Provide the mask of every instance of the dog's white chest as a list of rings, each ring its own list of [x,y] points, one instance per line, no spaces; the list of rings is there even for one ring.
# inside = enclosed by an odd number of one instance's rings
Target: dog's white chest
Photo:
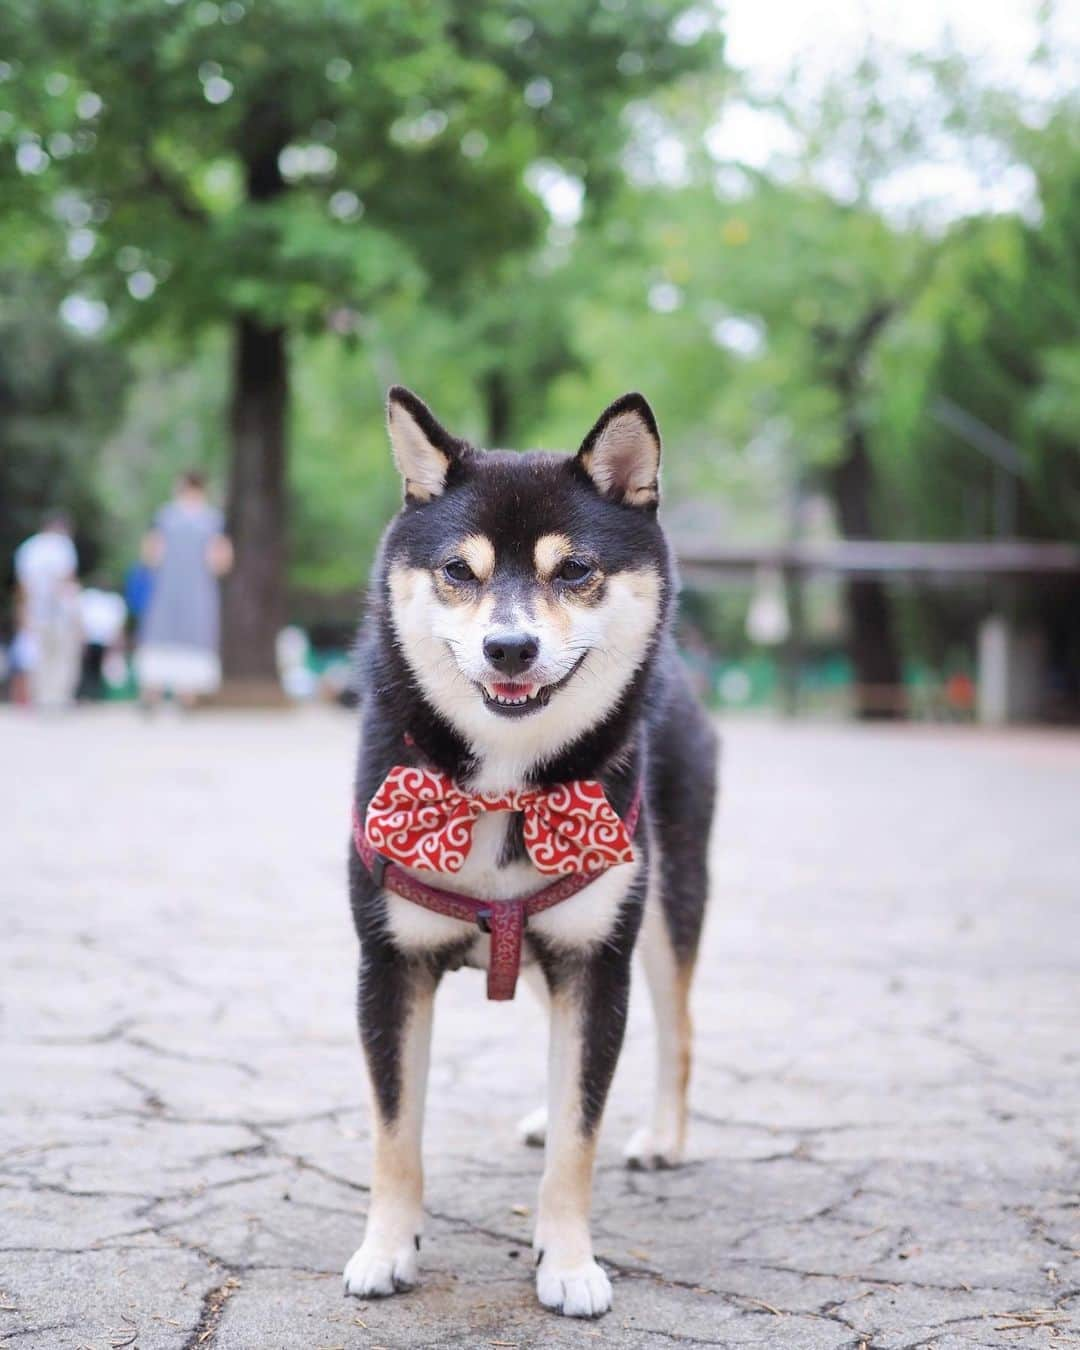
[[[551,883],[552,878],[538,871],[527,858],[500,865],[510,813],[496,812],[483,815],[474,824],[472,845],[462,868],[453,874],[414,869],[414,874],[429,885],[495,902],[528,895]],[[553,944],[567,948],[586,947],[602,941],[610,934],[621,902],[636,874],[641,861],[615,866],[575,896],[528,920],[527,932],[536,932]],[[390,937],[404,950],[427,950],[471,936],[475,937],[467,957],[469,964],[487,967],[489,941],[473,924],[435,913],[392,893],[385,892]]]

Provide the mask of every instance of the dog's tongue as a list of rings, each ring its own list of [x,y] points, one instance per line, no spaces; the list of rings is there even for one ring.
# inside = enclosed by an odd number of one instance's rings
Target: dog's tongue
[[[498,698],[512,698],[531,697],[534,687],[531,683],[527,684],[509,683],[494,683],[491,687]]]

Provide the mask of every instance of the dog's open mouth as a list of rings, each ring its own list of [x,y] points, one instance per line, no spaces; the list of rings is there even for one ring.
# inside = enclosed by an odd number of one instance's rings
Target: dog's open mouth
[[[547,706],[553,694],[565,686],[580,667],[588,652],[581,654],[569,671],[558,680],[547,684],[540,684],[534,681],[501,681],[484,682],[478,685],[488,708],[498,715],[506,717],[522,717]]]

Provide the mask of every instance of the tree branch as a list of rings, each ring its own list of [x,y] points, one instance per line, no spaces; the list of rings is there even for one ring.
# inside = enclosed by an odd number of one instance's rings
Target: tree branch
[[[209,219],[208,213],[192,199],[181,182],[161,166],[156,160],[149,145],[144,143],[139,146],[139,157],[145,176],[145,187],[157,192],[167,200],[178,217],[190,223],[205,224]]]

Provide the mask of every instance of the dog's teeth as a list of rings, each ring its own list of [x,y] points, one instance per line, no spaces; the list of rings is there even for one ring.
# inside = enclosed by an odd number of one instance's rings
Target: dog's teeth
[[[497,685],[483,683],[482,687],[488,700],[500,706],[513,707],[524,706],[533,701],[543,702],[545,687],[522,686],[522,692],[508,695],[499,692]]]

